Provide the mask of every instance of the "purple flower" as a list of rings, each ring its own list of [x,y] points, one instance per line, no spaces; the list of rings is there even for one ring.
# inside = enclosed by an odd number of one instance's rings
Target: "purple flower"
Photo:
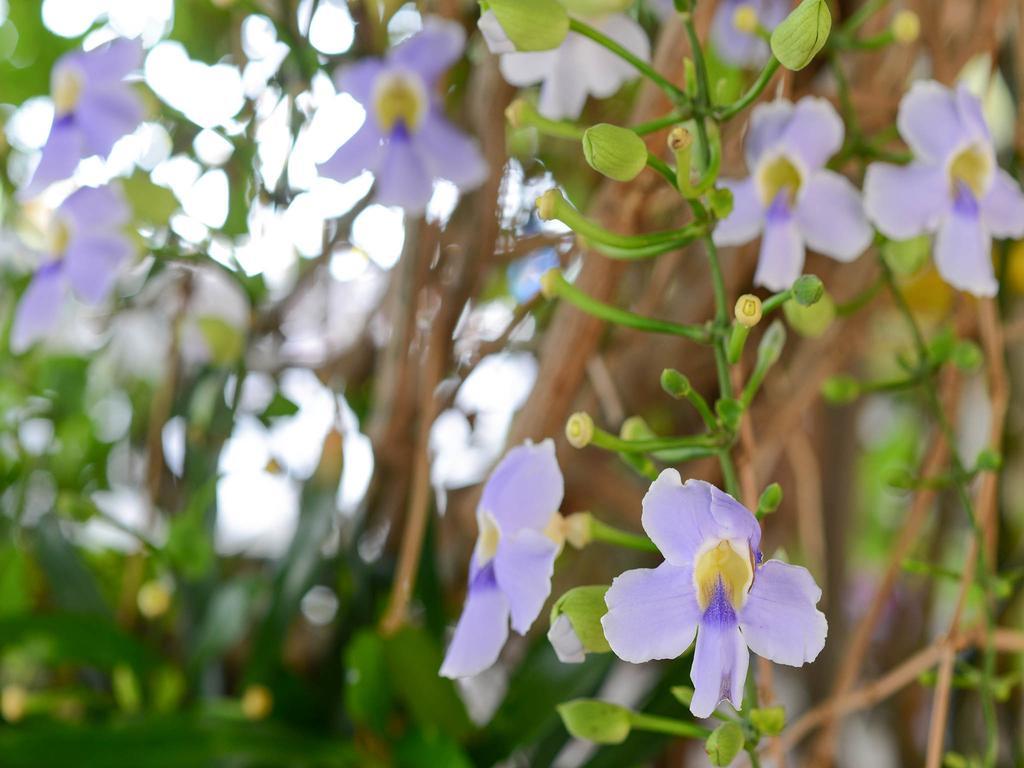
[[[745,141],[746,162],[753,175],[743,180],[722,180],[722,185],[732,191],[735,203],[731,214],[718,224],[712,237],[719,246],[743,244],[763,233],[755,283],[775,291],[787,290],[801,274],[805,257],[805,246],[841,261],[851,261],[861,254],[871,241],[872,230],[864,214],[857,190],[846,177],[824,168],[826,162],[842,145],[844,133],[842,121],[828,100],[807,96],[794,105],[784,99],[755,106]]]
[[[563,496],[563,479],[555,457],[554,443],[549,439],[537,445],[527,443],[510,450],[494,470],[486,483],[477,512],[479,534],[470,565],[468,592],[464,608],[440,671],[441,675],[452,678],[468,677],[484,671],[496,661],[508,635],[509,621],[516,632],[525,634],[539,614],[550,592],[554,561],[563,543],[562,519],[558,512]]]
[[[349,181],[367,169],[376,175],[376,201],[383,205],[400,206],[410,213],[421,214],[430,199],[435,179],[447,179],[464,191],[479,186],[487,176],[487,166],[475,142],[446,119],[435,89],[440,77],[462,53],[465,40],[464,30],[454,22],[428,19],[421,31],[399,44],[384,58],[368,58],[340,71],[337,80],[338,89],[348,93],[366,109],[366,118],[360,129],[325,162],[319,165],[321,174],[341,182]]]
[[[83,301],[90,304],[100,304],[110,293],[119,269],[131,256],[133,247],[123,229],[129,219],[129,209],[118,187],[107,186],[96,188],[82,188],[68,196],[55,212],[47,250],[50,260],[38,270],[22,296],[16,311],[11,337],[11,346],[14,351],[22,351],[52,330],[59,318],[61,309],[70,291]]]
[[[677,470],[667,469],[656,479],[643,500],[642,525],[667,560],[656,568],[631,570],[615,578],[605,598],[609,610],[602,620],[605,635],[615,655],[632,663],[679,657],[697,636],[690,676],[696,689],[690,707],[696,717],[708,717],[723,700],[740,709],[750,650],[777,663],[798,666],[814,660],[823,648],[828,627],[824,615],[814,607],[822,595],[808,570],[775,560],[760,563],[760,527],[754,515],[726,493],[705,482],[691,479],[684,485]]]
[[[73,51],[59,58],[51,71],[51,88],[54,107],[54,118],[38,165],[31,179],[18,194],[23,200],[34,196],[51,183],[71,177],[81,159],[94,155],[106,157],[117,140],[135,130],[141,122],[143,114],[142,101],[132,86],[124,81],[125,76],[140,67],[142,53],[141,43],[137,40],[117,39],[89,51]]]
[[[757,35],[742,31],[736,27],[735,20],[736,11],[743,7],[753,10],[759,23],[770,31],[780,24],[788,15],[790,8],[790,0],[724,0],[718,4],[712,21],[711,36],[716,51],[723,61],[736,67],[751,68],[757,67],[767,62],[770,52],[768,44]]]
[[[915,83],[900,103],[897,125],[901,136],[913,152],[915,160],[905,167],[876,162],[867,169],[864,185],[866,213],[884,235],[894,239],[906,239],[935,232],[934,257],[939,272],[948,284],[979,296],[994,296],[998,288],[990,258],[992,237],[1024,237],[1024,196],[1014,178],[997,166],[992,139],[977,98],[960,85],[953,91],[932,80]]]

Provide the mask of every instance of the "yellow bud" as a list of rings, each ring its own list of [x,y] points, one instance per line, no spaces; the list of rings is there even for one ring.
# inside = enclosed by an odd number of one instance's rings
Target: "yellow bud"
[[[592,539],[591,523],[592,517],[589,512],[577,512],[566,517],[563,524],[565,539],[574,549],[583,549]]]
[[[735,9],[733,16],[733,24],[738,31],[748,34],[753,34],[757,32],[759,24],[759,20],[755,8],[749,4],[742,4]]]
[[[585,412],[578,412],[571,415],[566,424],[565,431],[566,437],[571,446],[578,448],[583,448],[587,446],[593,438],[594,430],[594,425],[592,417]]]
[[[525,119],[530,113],[530,105],[525,99],[519,98],[511,102],[505,110],[505,117],[511,127],[517,129],[524,127],[526,122]]]
[[[693,135],[686,129],[682,127],[675,127],[669,133],[667,141],[669,149],[674,152],[680,152],[691,146],[693,142]]]
[[[894,15],[891,25],[891,30],[896,41],[905,45],[913,43],[918,38],[920,31],[920,20],[918,16],[914,11],[908,10],[903,10]]]
[[[137,595],[137,603],[139,611],[146,619],[152,620],[165,614],[170,609],[172,597],[171,591],[162,581],[155,580],[144,583],[140,588]]]
[[[28,695],[27,691],[22,685],[12,684],[4,687],[0,693],[0,713],[7,722],[12,723],[18,722],[24,717],[26,710]]]
[[[561,276],[560,269],[553,268],[546,271],[540,278],[540,286],[541,294],[546,298],[550,299],[557,296],[557,287]]]
[[[558,205],[562,198],[561,192],[556,188],[552,188],[536,199],[536,206],[538,215],[541,219],[546,221],[555,218]]]
[[[258,684],[247,686],[244,692],[241,703],[242,711],[245,717],[251,720],[262,720],[269,715],[273,707],[273,697],[268,687]]]
[[[747,328],[752,328],[762,319],[762,302],[758,297],[752,294],[744,294],[737,300],[734,311],[736,321]]]

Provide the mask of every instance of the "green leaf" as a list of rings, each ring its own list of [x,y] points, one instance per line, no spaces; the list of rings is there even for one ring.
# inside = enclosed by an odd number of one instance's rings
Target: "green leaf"
[[[519,51],[542,51],[557,48],[565,39],[569,30],[569,17],[565,7],[551,0],[489,0],[488,7],[493,12],[505,33]]]
[[[267,424],[273,419],[294,416],[299,410],[299,406],[294,402],[286,397],[278,390],[272,400],[260,415],[260,420]]]
[[[179,209],[178,200],[170,189],[153,183],[148,173],[137,169],[133,175],[122,180],[123,189],[137,222],[157,227],[166,227],[171,216]]]
[[[631,728],[631,711],[622,706],[594,699],[578,699],[558,705],[557,710],[570,734],[577,738],[601,744],[617,744],[623,742],[629,735]]]
[[[372,729],[379,733],[384,732],[391,710],[392,700],[391,687],[388,674],[385,644],[381,637],[372,629],[364,628],[357,633],[346,647],[344,657],[345,679],[345,709],[354,722]]]
[[[790,70],[796,71],[805,68],[826,43],[831,29],[831,16],[825,0],[803,0],[772,33],[770,41],[772,52],[782,65]]]
[[[434,727],[459,741],[472,730],[472,726],[451,681],[437,675],[442,662],[441,655],[432,638],[420,629],[407,627],[385,639],[385,652],[390,679],[401,682],[395,689],[396,696],[403,701],[415,721],[422,727]]]
[[[705,742],[705,750],[713,766],[729,766],[743,748],[744,742],[744,737],[742,729],[737,723],[727,722],[722,724],[715,729]]]

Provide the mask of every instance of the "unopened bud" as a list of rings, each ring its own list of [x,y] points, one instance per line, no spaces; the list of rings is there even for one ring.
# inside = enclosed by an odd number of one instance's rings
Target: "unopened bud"
[[[757,510],[757,516],[759,519],[764,516],[775,512],[781,503],[783,497],[783,493],[781,487],[778,483],[772,483],[764,489],[759,500]]]
[[[819,302],[824,294],[824,287],[822,281],[816,275],[801,275],[794,283],[792,287],[792,294],[795,301],[802,306],[811,306]]]
[[[614,180],[626,182],[635,178],[646,166],[648,155],[646,144],[633,130],[605,123],[590,127],[585,131],[582,142],[585,159],[592,168],[605,176]]]
[[[585,412],[577,412],[570,416],[566,424],[565,430],[565,434],[568,441],[573,447],[580,449],[585,447],[591,442],[594,432],[594,425],[592,417]]]
[[[581,663],[586,652],[605,653],[611,651],[600,622],[608,609],[604,599],[609,585],[576,586],[564,594],[555,602],[550,615],[550,629],[548,637],[561,661],[569,663]]]
[[[25,715],[28,701],[28,692],[22,685],[12,684],[3,687],[0,693],[0,713],[7,722],[15,723],[21,720]]]
[[[893,18],[891,25],[891,29],[895,40],[899,43],[906,45],[910,44],[916,41],[920,33],[920,20],[918,16],[914,11],[908,10],[900,10]]]
[[[536,207],[538,215],[541,219],[546,221],[555,218],[559,204],[562,202],[563,198],[561,191],[556,188],[552,188],[538,197],[536,201]]]
[[[546,298],[550,299],[556,297],[559,282],[562,278],[560,270],[555,267],[546,271],[540,278],[540,286],[541,294]]]
[[[762,302],[758,297],[752,294],[745,294],[740,296],[735,305],[734,312],[736,321],[747,328],[752,328],[762,319]]]
[[[592,515],[588,512],[578,512],[568,515],[563,522],[563,532],[566,541],[575,549],[582,549],[592,541]]]
[[[172,595],[171,591],[166,584],[158,580],[154,580],[144,583],[140,588],[137,595],[137,603],[140,614],[147,619],[152,620],[165,614],[170,608]]]
[[[663,370],[660,381],[662,387],[665,392],[674,398],[679,399],[687,396],[693,388],[689,380],[685,375],[674,369],[669,368]]]
[[[744,3],[738,6],[735,10],[733,16],[733,23],[735,28],[739,31],[746,34],[754,34],[757,30],[759,25],[759,21],[756,10],[752,5]]]
[[[770,42],[772,52],[785,68],[794,71],[803,69],[826,44],[831,30],[831,17],[826,0],[803,0],[772,32]]]
[[[729,766],[743,748],[745,737],[742,729],[736,722],[727,722],[717,726],[705,742],[705,750],[712,766]]]

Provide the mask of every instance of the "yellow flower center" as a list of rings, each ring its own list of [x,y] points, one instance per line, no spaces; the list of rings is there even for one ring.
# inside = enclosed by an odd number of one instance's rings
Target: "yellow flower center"
[[[78,104],[84,84],[81,74],[77,71],[68,67],[54,70],[51,85],[51,89],[55,112],[58,117],[72,112]]]
[[[802,176],[796,165],[783,155],[777,155],[761,164],[756,175],[756,181],[757,189],[763,205],[768,206],[774,201],[780,192],[786,193],[787,202],[793,204],[802,182]]]
[[[954,191],[958,183],[962,183],[968,187],[977,199],[982,197],[986,191],[991,177],[992,163],[990,155],[980,145],[971,145],[957,154],[953,159],[949,167],[950,180]]]
[[[64,253],[67,248],[70,237],[70,230],[67,224],[55,215],[46,228],[45,239],[45,244],[46,252],[54,256],[59,256]]]
[[[734,610],[738,609],[745,603],[747,594],[753,580],[753,558],[749,546],[744,542],[736,542],[728,540],[720,540],[715,544],[706,548],[696,557],[693,576],[698,603],[702,611],[706,610],[711,603],[720,584],[730,604]]]
[[[500,539],[500,530],[496,520],[492,514],[487,511],[478,516],[479,533],[476,545],[476,554],[479,565],[483,565],[489,562],[495,556]]]
[[[427,97],[421,81],[417,78],[399,73],[384,74],[378,79],[374,89],[373,102],[377,121],[381,129],[386,133],[390,132],[400,121],[408,131],[416,131],[425,116],[427,105]]]

